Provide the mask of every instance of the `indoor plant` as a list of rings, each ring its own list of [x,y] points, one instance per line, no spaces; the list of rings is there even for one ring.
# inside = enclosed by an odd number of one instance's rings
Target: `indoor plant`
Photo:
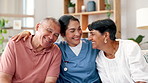
[[[111,3],[110,5],[109,0],[105,0],[105,9],[107,10],[111,10]],[[106,13],[108,18],[110,18],[111,14],[111,12],[108,12]]]
[[[75,11],[75,3],[73,3],[70,1],[68,5],[68,13],[74,13]]]
[[[7,33],[7,30],[5,29],[3,29],[5,25],[5,23],[8,23],[8,20],[2,19],[0,19],[0,53],[2,53],[3,49],[3,44],[4,38],[3,33]]]
[[[143,39],[145,36],[141,35],[138,35],[138,37],[134,39],[135,38],[128,38],[128,40],[132,40],[136,42],[140,45],[146,43],[148,43],[148,41],[146,42],[141,43]]]

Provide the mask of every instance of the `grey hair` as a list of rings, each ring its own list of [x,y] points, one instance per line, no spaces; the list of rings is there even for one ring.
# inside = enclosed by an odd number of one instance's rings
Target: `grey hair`
[[[58,20],[52,17],[47,17],[43,19],[39,22],[42,24],[43,22],[52,21],[57,25],[60,27],[60,24]]]

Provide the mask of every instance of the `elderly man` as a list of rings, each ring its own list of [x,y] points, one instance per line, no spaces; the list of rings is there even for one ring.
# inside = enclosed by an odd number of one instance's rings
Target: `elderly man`
[[[55,83],[59,74],[60,71],[61,55],[60,49],[54,44],[53,44],[57,39],[60,33],[60,25],[58,21],[56,19],[52,18],[45,18],[39,23],[35,26],[36,33],[34,36],[32,35],[24,42],[23,40],[16,42],[15,42],[11,40],[8,43],[1,57],[0,66],[0,83]]]

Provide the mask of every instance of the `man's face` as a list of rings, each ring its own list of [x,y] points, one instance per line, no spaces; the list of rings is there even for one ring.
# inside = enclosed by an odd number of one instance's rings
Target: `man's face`
[[[44,47],[42,48],[47,48],[52,46],[52,45],[57,39],[60,33],[60,26],[59,26],[55,23],[53,21],[49,20],[50,21],[46,21],[40,24],[38,24],[37,33],[36,35],[38,35],[38,38],[40,46]]]

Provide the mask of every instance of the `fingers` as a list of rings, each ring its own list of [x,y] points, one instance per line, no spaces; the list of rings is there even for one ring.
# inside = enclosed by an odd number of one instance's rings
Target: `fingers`
[[[12,40],[18,42],[15,40],[17,40],[19,36],[18,35],[14,35],[16,36],[11,37]]]
[[[12,37],[11,39],[15,41],[16,42],[20,41],[22,38],[25,42],[31,34],[31,33],[27,31],[24,31]]]
[[[16,42],[17,42],[23,38],[22,34],[19,34],[16,40]]]
[[[27,40],[29,36],[25,36],[23,39],[25,42]]]

